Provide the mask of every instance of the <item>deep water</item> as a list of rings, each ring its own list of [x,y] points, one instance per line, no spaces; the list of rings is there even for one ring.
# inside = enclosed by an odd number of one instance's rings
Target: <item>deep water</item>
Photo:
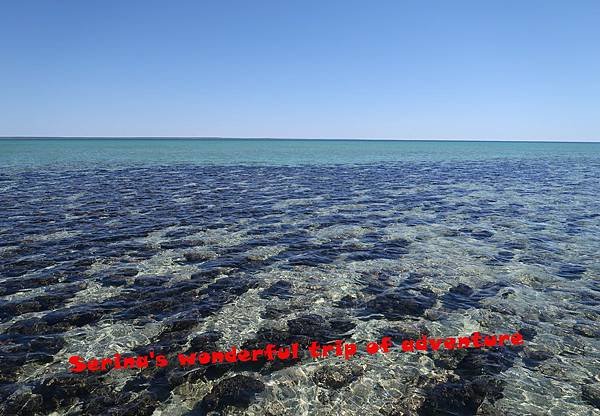
[[[0,414],[48,414],[181,415],[190,414],[309,415],[564,414],[581,415],[600,414],[600,153],[595,146],[584,152],[541,152],[539,157],[480,157],[404,158],[304,163],[211,163],[171,160],[77,163],[73,160],[34,162],[15,149],[0,176]],[[185,369],[175,366],[90,374],[69,374],[68,356],[79,355],[87,358],[160,351],[175,360],[176,353],[261,347],[270,342],[283,345],[344,339],[362,344],[388,335],[396,342],[424,334],[436,337],[514,332],[519,329],[526,340],[522,347],[418,353],[359,354],[348,361],[335,357],[319,360],[222,364]]]

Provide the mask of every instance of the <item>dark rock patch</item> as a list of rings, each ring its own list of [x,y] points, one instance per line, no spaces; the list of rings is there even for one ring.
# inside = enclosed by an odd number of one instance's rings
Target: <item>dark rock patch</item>
[[[84,400],[103,388],[100,376],[92,375],[86,375],[86,377],[70,374],[61,374],[45,379],[33,389],[33,393],[39,395],[43,398],[43,409],[47,412],[74,404],[79,400]]]
[[[22,290],[33,289],[39,287],[45,287],[59,282],[59,276],[43,276],[45,277],[18,278],[14,278],[3,280],[2,285],[0,285],[0,296],[4,296],[13,294],[18,292]]]
[[[448,293],[444,294],[441,298],[444,307],[451,310],[477,308],[481,307],[480,301],[486,298],[495,296],[502,288],[506,287],[506,285],[502,283],[496,283],[488,284],[477,290],[475,290],[469,286],[461,283],[450,289]]]
[[[322,343],[344,338],[344,334],[353,329],[355,325],[351,322],[347,320],[334,319],[329,322],[319,315],[313,314],[308,314],[287,321],[289,336],[290,340],[306,345],[311,341],[316,341]]]
[[[490,231],[486,230],[481,230],[479,231],[473,231],[471,232],[471,236],[477,239],[483,240],[491,237],[495,234],[494,233]]]
[[[220,411],[224,409],[228,406],[232,406],[240,408],[246,408],[254,401],[256,394],[262,392],[265,388],[264,384],[260,381],[250,377],[242,375],[237,375],[230,378],[225,379],[221,381],[211,389],[210,393],[205,396],[197,407],[192,412],[192,414],[200,414],[199,411],[209,412],[210,411]]]
[[[43,411],[43,399],[41,395],[31,393],[31,391],[24,391],[16,391],[4,399],[0,405],[0,414],[9,415],[30,415],[41,414]]]
[[[202,283],[208,283],[212,282],[217,278],[224,274],[226,274],[228,269],[224,268],[214,268],[210,269],[204,270],[191,274],[191,280],[196,281]]]
[[[263,312],[261,312],[261,317],[264,319],[269,319],[274,320],[279,319],[289,314],[289,310],[287,307],[278,305],[266,304]]]
[[[554,355],[552,352],[544,349],[526,348],[524,350],[524,358],[523,360],[526,365],[530,367],[536,367],[542,363],[542,362],[552,358]]]
[[[43,316],[43,320],[50,326],[61,325],[67,325],[70,327],[79,327],[99,321],[105,314],[110,312],[110,310],[105,310],[102,308],[96,307],[89,305],[82,305],[74,307],[51,312]]]
[[[330,389],[338,389],[350,384],[359,378],[363,373],[362,367],[348,363],[343,363],[345,364],[323,366],[314,373],[312,378],[318,386]]]
[[[522,335],[524,340],[528,341],[532,341],[537,334],[537,332],[535,328],[531,327],[526,327],[519,329],[518,333],[519,332]]]
[[[504,243],[503,242],[502,247],[508,250],[525,250],[527,246],[526,245],[525,243],[517,241],[508,241]]]
[[[137,289],[144,288],[159,288],[163,286],[170,281],[171,277],[169,276],[139,276],[134,280],[133,284]]]
[[[190,248],[199,245],[198,242],[189,240],[180,239],[180,240],[165,241],[165,242],[160,243],[161,250],[162,249],[173,249]]]
[[[600,338],[600,328],[591,325],[579,323],[580,324],[575,324],[573,327],[573,332],[579,335],[590,338]]]
[[[438,384],[428,390],[426,399],[418,412],[419,415],[430,416],[445,414],[474,415],[477,414],[478,410],[485,400],[493,402],[503,397],[502,393],[503,387],[503,382],[487,377],[483,377],[468,381],[450,382]]]
[[[581,278],[581,276],[586,270],[586,268],[580,265],[574,264],[564,264],[561,265],[557,274],[561,277],[567,279],[572,280]]]
[[[380,294],[366,303],[366,310],[361,315],[367,315],[378,314],[383,315],[386,319],[394,321],[403,319],[407,316],[422,316],[426,310],[434,306],[436,302],[436,295],[429,289],[423,289],[417,290],[409,289],[407,290],[399,289]]]
[[[423,326],[412,325],[410,324],[401,323],[397,326],[391,327],[381,331],[381,337],[390,336],[395,345],[400,345],[402,341],[411,339],[413,340],[417,339],[423,335],[429,335],[429,331]]]
[[[201,262],[210,260],[214,258],[215,256],[213,253],[201,251],[188,251],[183,254],[183,255],[186,261],[190,263]]]
[[[290,288],[291,290],[292,286],[289,281],[279,280],[261,292],[260,297],[264,299],[268,299],[272,297],[277,297],[283,299],[287,299],[291,298]]]
[[[453,294],[467,297],[471,296],[474,292],[472,288],[466,284],[460,283],[459,284],[453,287],[448,291]]]
[[[499,252],[486,262],[487,265],[494,266],[502,265],[507,263],[511,261],[514,257],[514,253],[504,250]]]
[[[357,306],[358,302],[356,296],[352,295],[345,295],[338,301],[337,302],[335,306],[339,308],[353,308]]]
[[[202,351],[207,352],[214,351],[218,350],[217,342],[221,339],[222,335],[223,334],[213,331],[200,334],[194,337],[190,342],[190,350],[194,352],[200,352]]]
[[[426,388],[426,398],[418,412],[419,415],[455,414],[468,415],[481,414],[481,406],[485,404],[488,412],[493,412],[493,407],[488,406],[503,397],[504,382],[495,377],[510,368],[517,357],[516,353],[520,348],[502,348],[457,350],[434,353],[434,359],[435,365],[454,371],[459,379],[437,384]]]
[[[587,403],[593,406],[598,409],[600,409],[600,384],[596,383],[597,384],[586,384],[581,387],[582,395],[582,399]]]

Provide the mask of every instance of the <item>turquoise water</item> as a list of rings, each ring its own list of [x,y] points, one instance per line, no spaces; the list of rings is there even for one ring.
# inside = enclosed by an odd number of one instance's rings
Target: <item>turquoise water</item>
[[[343,140],[264,140],[229,139],[225,140],[209,139],[5,139],[0,141],[0,166],[42,166],[46,165],[87,166],[95,165],[114,166],[133,164],[159,164],[182,163],[226,165],[238,164],[263,165],[338,164],[359,164],[390,161],[431,161],[508,159],[573,158],[600,157],[600,143],[510,142],[424,141],[365,141]]]
[[[598,415],[600,384],[600,144],[559,143],[207,140],[0,140],[0,414],[88,415],[125,414],[152,415],[407,415]],[[283,345],[342,339],[362,345],[389,335],[397,346],[405,339],[522,332],[524,346],[415,353],[358,354],[352,360],[303,358],[285,365],[264,361],[188,369],[175,366],[90,374],[69,374],[68,357],[76,354],[86,359],[157,352],[174,359],[179,352],[222,351],[234,346],[251,349],[271,342]]]

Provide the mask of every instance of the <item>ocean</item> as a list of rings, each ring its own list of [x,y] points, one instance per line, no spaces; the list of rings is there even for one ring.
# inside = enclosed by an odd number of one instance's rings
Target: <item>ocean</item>
[[[96,166],[105,167],[185,163],[197,165],[246,165],[279,166],[357,164],[388,162],[406,162],[427,161],[438,162],[468,160],[472,161],[542,159],[573,159],[582,160],[589,158],[596,161],[600,156],[600,143],[520,142],[446,141],[334,140],[280,140],[240,139],[151,139],[145,138],[131,139],[0,139],[0,165],[12,167],[35,167],[46,166],[63,167]]]
[[[600,143],[426,141],[113,139],[2,139],[0,151],[0,414],[96,414],[193,415],[197,414],[262,415],[534,414],[600,415]],[[177,353],[261,348],[267,344],[307,346],[312,340],[324,344],[339,340],[358,344],[359,352],[348,360],[335,356],[281,362],[265,360],[182,368],[175,365]],[[510,333],[519,331],[525,339],[522,346],[407,352],[398,348],[402,340]],[[118,354],[135,356],[151,352],[167,355],[173,365],[75,374],[69,371],[69,357],[100,358]],[[361,346],[388,336],[396,346],[387,353],[368,354]]]

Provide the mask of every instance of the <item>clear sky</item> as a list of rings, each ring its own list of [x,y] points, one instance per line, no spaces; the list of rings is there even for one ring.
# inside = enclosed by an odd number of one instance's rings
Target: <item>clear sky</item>
[[[49,1],[0,1],[0,135],[101,136],[183,136],[449,139],[600,140],[600,0],[434,1],[306,1],[279,0],[209,1]]]

